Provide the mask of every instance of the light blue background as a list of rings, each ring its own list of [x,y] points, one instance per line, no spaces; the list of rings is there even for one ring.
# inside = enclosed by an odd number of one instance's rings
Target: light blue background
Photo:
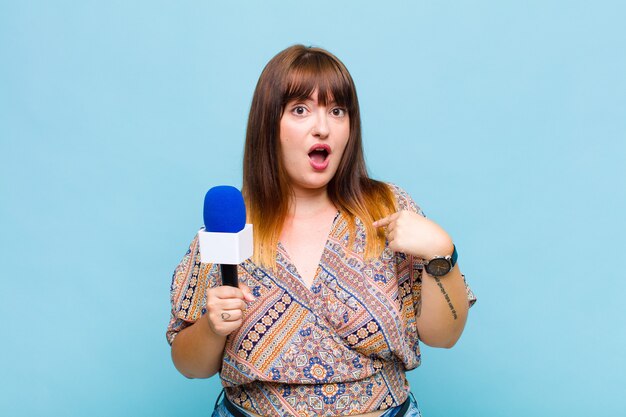
[[[626,7],[619,1],[542,1],[515,2],[487,1],[342,2],[2,1],[0,8],[0,243],[1,277],[0,410],[6,416],[207,416],[218,392],[220,380],[186,380],[173,368],[164,334],[169,315],[168,293],[171,274],[201,222],[202,199],[208,187],[225,182],[239,186],[245,125],[254,86],[263,66],[275,53],[296,42],[326,47],[344,61],[355,79],[361,103],[367,161],[373,177],[403,185],[431,218],[448,230],[459,248],[461,267],[479,298],[461,341],[451,350],[423,348],[423,365],[408,376],[425,416],[611,416],[626,413],[624,294],[626,139]]]

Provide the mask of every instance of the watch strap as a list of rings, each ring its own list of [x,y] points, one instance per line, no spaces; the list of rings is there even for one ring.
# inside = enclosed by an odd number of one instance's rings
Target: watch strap
[[[453,243],[453,252],[450,260],[451,266],[453,269],[456,264],[458,257],[458,253],[455,245]]]

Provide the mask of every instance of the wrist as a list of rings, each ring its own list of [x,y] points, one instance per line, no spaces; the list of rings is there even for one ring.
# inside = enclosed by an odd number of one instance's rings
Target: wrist
[[[425,259],[424,268],[426,272],[434,277],[442,277],[448,274],[455,266],[457,261],[458,255],[455,245],[452,245],[452,253],[448,255],[436,255],[429,259]]]
[[[435,257],[442,256],[451,256],[454,250],[454,245],[451,238],[446,234],[445,236],[434,240],[428,247],[425,253],[420,256],[422,258],[427,261]]]

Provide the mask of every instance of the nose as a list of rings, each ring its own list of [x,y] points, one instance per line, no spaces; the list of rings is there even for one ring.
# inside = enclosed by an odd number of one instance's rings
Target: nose
[[[329,136],[330,130],[329,132],[328,116],[327,112],[324,106],[320,106],[320,109],[315,113],[317,113],[315,121],[313,128],[313,136],[323,139],[327,138]]]

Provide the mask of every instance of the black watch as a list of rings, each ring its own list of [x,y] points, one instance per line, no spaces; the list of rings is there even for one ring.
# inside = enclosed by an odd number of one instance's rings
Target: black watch
[[[437,256],[433,258],[428,262],[424,266],[427,272],[431,275],[437,277],[443,276],[450,272],[457,262],[458,254],[455,246],[453,244],[453,251],[452,255],[446,256]]]

